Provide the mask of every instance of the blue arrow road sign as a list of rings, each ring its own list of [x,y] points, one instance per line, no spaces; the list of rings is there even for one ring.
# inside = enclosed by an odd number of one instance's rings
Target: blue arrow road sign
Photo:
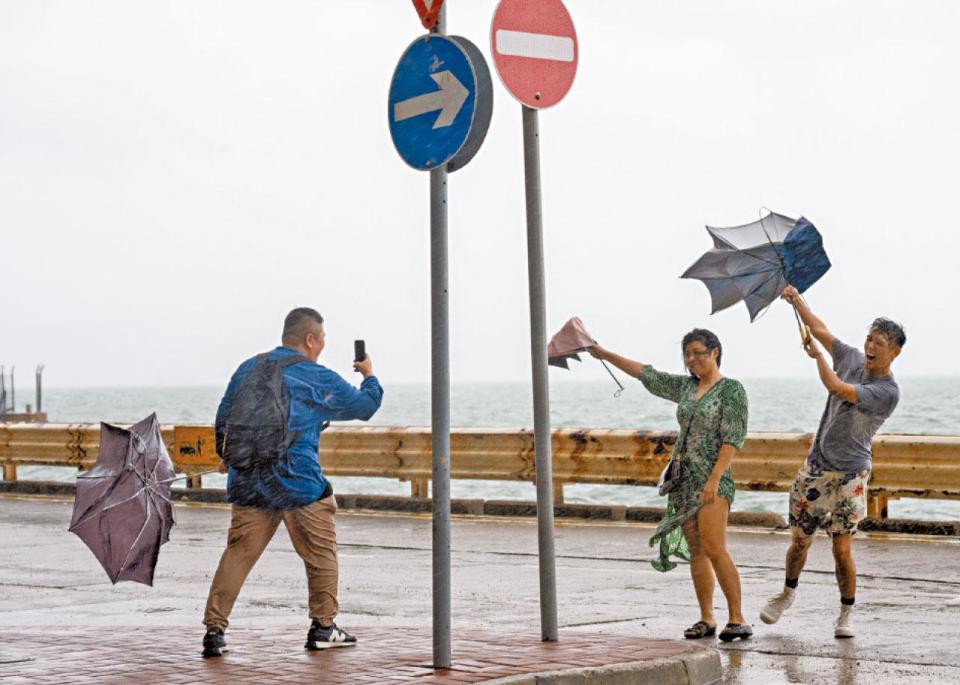
[[[457,168],[464,165],[476,152],[485,135],[492,111],[492,86],[487,66],[477,48],[461,37],[430,34],[416,39],[405,51],[394,72],[389,94],[388,113],[391,135],[396,149],[405,162],[416,169],[429,170],[450,162]]]

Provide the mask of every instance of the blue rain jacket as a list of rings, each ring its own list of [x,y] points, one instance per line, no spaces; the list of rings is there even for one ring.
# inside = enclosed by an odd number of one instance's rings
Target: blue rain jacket
[[[235,504],[275,510],[287,510],[309,505],[321,498],[329,485],[318,459],[321,424],[326,421],[359,419],[368,420],[378,410],[382,402],[383,390],[375,376],[366,377],[358,390],[335,372],[319,364],[304,362],[287,367],[283,374],[284,386],[290,397],[288,428],[290,432],[303,431],[289,450],[287,458],[277,461],[268,468],[239,471],[229,468],[227,484],[228,501]],[[241,364],[231,378],[216,415],[216,431],[221,434],[229,416],[232,399],[257,360],[254,356]],[[268,353],[269,358],[277,360],[300,353],[293,349],[280,346]]]

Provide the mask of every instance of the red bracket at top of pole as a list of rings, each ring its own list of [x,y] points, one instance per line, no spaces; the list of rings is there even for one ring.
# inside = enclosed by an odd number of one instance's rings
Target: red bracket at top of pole
[[[432,29],[436,25],[441,8],[443,4],[443,0],[412,0],[413,4],[417,11],[423,26],[428,29]]]

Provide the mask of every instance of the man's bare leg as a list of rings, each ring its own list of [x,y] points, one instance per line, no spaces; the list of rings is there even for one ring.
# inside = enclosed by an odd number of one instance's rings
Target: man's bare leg
[[[835,625],[835,637],[842,638],[854,637],[854,631],[851,620],[856,591],[856,568],[852,553],[853,534],[844,534],[832,537],[835,563],[835,571],[841,598],[841,609]]]
[[[781,592],[769,599],[760,614],[761,620],[769,624],[776,623],[784,611],[792,605],[800,575],[805,565],[809,549],[813,541],[813,535],[807,535],[799,528],[793,528],[791,543],[787,550],[785,562],[785,584]]]
[[[792,529],[792,537],[791,544],[788,548],[786,555],[785,566],[786,577],[789,586],[790,581],[797,581],[805,565],[809,549],[813,541],[813,535],[806,535],[798,528]],[[793,587],[797,587],[794,583]]]
[[[841,597],[843,599],[854,600],[856,592],[856,567],[852,553],[852,545],[853,535],[837,535],[832,538],[835,563],[835,572]]]

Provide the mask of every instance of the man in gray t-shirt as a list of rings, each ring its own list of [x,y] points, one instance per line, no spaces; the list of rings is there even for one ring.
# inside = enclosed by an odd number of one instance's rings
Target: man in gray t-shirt
[[[833,370],[839,382],[853,387],[853,396],[850,401],[838,392],[830,392],[807,462],[813,468],[825,471],[856,473],[870,470],[872,439],[884,421],[891,415],[899,400],[899,388],[891,372],[877,377],[866,371],[866,355],[838,339],[834,339],[832,348]]]
[[[852,615],[856,586],[856,569],[852,554],[852,537],[866,512],[867,488],[872,462],[871,449],[873,437],[898,404],[900,393],[890,365],[901,352],[907,338],[900,324],[880,317],[871,324],[862,352],[838,340],[810,309],[793,286],[787,286],[782,297],[792,304],[810,333],[803,345],[807,354],[816,361],[819,378],[830,394],[816,434],[804,465],[799,471],[790,491],[790,522],[792,538],[786,557],[786,581],[783,590],[768,601],[761,613],[763,622],[775,623],[794,600],[800,575],[816,530],[823,529],[831,536],[841,603],[840,613],[835,623],[834,636],[840,638],[853,637]],[[831,354],[833,364],[828,363],[817,342]]]

